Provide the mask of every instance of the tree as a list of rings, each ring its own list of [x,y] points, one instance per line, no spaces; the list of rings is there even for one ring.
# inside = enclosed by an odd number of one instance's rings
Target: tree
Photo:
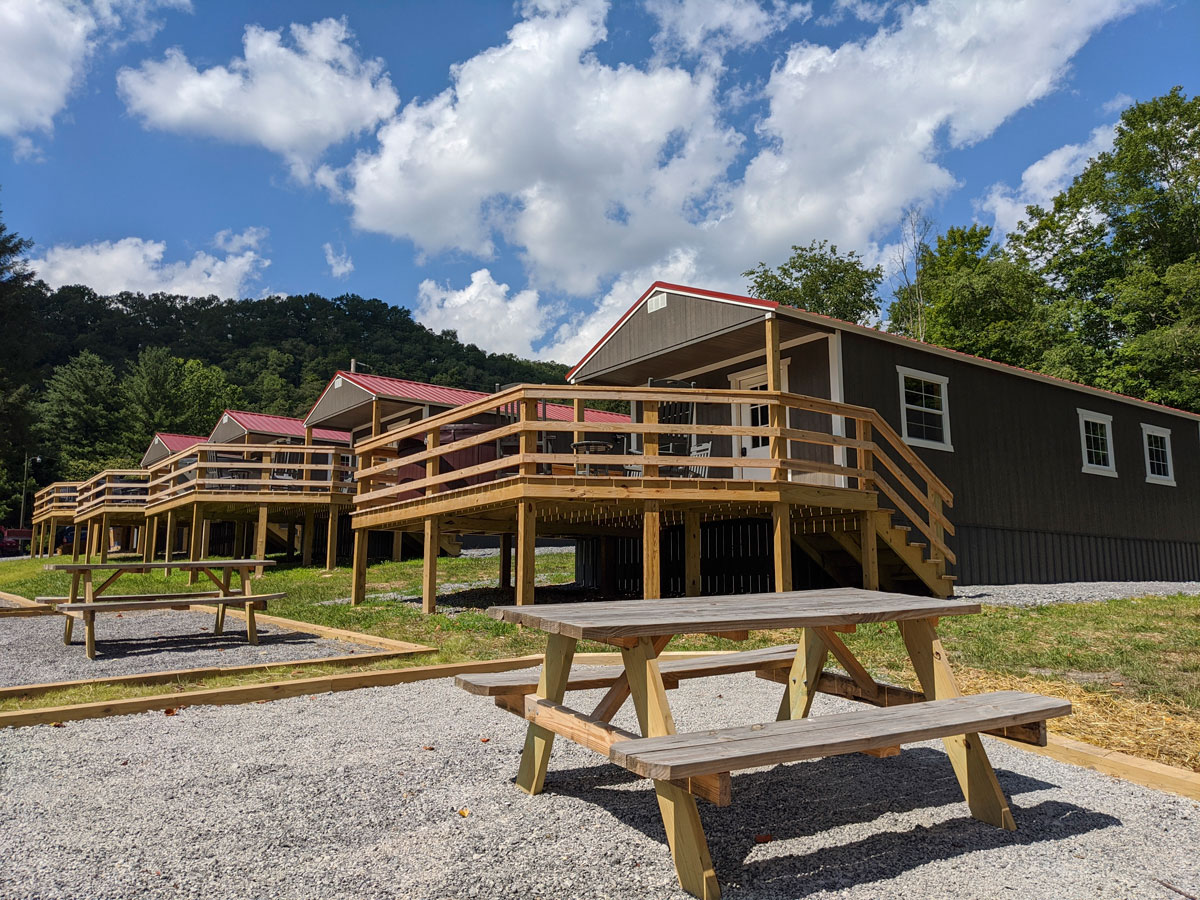
[[[851,322],[869,324],[879,314],[879,300],[876,293],[884,275],[880,266],[868,267],[854,250],[842,256],[836,245],[814,241],[806,247],[793,246],[790,258],[775,270],[763,263],[741,274],[750,279],[748,290],[752,296]]]
[[[907,207],[903,212],[900,227],[900,237],[893,255],[893,277],[898,284],[894,294],[895,299],[889,309],[889,330],[908,335],[922,341],[927,340],[927,301],[923,276],[922,261],[928,248],[928,237],[933,227],[933,221],[916,205]]]
[[[185,405],[181,390],[183,379],[183,361],[176,358],[163,346],[144,349],[121,382],[121,391],[123,400],[120,418],[123,443],[129,452],[138,452],[146,447],[156,431],[181,432]]]
[[[102,462],[118,458],[131,462],[122,452],[118,415],[120,396],[118,380],[113,369],[94,353],[84,351],[63,365],[56,367],[37,410],[39,435],[45,446],[58,448],[60,473],[69,478],[86,478],[103,468]]]
[[[181,433],[208,435],[225,409],[242,407],[243,392],[237,386],[230,383],[221,368],[193,359],[182,361],[182,377],[179,390],[182,412],[176,426]]]

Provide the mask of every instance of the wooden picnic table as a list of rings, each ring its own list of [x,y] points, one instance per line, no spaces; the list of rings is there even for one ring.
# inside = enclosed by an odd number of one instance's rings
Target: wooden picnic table
[[[284,594],[255,595],[250,574],[258,567],[275,565],[274,560],[256,559],[214,560],[158,562],[64,563],[47,564],[43,567],[49,571],[64,571],[72,574],[68,597],[38,597],[39,601],[52,603],[65,616],[64,643],[71,644],[74,619],[84,620],[86,631],[85,647],[88,658],[95,659],[95,616],[97,612],[116,612],[151,609],[188,610],[193,602],[211,601],[218,606],[214,634],[222,634],[227,605],[240,605],[246,613],[248,642],[258,644],[255,611],[265,609],[268,600],[282,598]],[[175,569],[203,574],[215,585],[212,591],[116,595],[105,593],[124,575],[160,570],[168,572]],[[237,573],[241,584],[235,588],[232,577]],[[96,584],[97,573],[103,580]],[[79,599],[82,586],[83,600]]]
[[[541,673],[513,672],[459,676],[458,684],[473,693],[492,696],[497,704],[529,721],[516,784],[531,795],[541,793],[555,734],[572,740],[653,781],[680,885],[695,897],[717,900],[720,890],[695,802],[697,796],[723,806],[731,802],[730,772],[743,769],[852,752],[895,756],[901,744],[941,737],[973,817],[1011,831],[1016,824],[977,733],[986,732],[1044,745],[1046,719],[1070,713],[1069,702],[1017,692],[962,696],[936,632],[939,617],[977,613],[979,604],[855,589],[839,589],[731,596],[493,607],[491,617],[548,632],[549,640]],[[775,722],[677,734],[666,693],[682,679],[748,670],[786,685]],[[922,692],[876,683],[840,637],[863,623],[897,623]],[[658,656],[673,635],[720,634],[739,640],[760,629],[800,629],[797,645],[659,663]],[[571,671],[578,640],[600,641],[621,648],[623,667],[593,667]],[[868,709],[808,718],[812,700],[818,690],[865,702]],[[608,691],[590,715],[563,705],[566,691],[604,688]],[[608,724],[626,699],[632,697],[642,736]],[[823,670],[831,653],[848,675]]]

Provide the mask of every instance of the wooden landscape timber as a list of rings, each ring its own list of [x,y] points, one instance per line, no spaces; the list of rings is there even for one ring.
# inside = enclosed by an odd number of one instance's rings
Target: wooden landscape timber
[[[945,510],[953,505],[953,494],[876,410],[782,391],[768,369],[768,390],[730,390],[653,387],[522,385],[359,441],[353,520],[356,535],[377,528],[423,532],[428,536],[473,533],[498,535],[516,545],[516,603],[534,602],[533,549],[538,537],[642,536],[643,596],[659,596],[662,567],[662,528],[682,525],[687,543],[686,594],[700,594],[699,532],[702,523],[759,518],[772,522],[775,590],[792,588],[792,547],[809,556],[838,584],[952,595],[954,579],[944,569],[956,556],[945,540],[956,531]],[[600,401],[630,405],[630,421],[585,421],[585,409]],[[423,589],[425,611],[434,611],[437,543],[427,539]],[[778,361],[779,330],[768,317],[765,335],[766,359]],[[574,410],[569,422],[544,415],[549,404]],[[363,601],[366,580],[356,576],[351,601]],[[801,415],[827,423],[826,427],[796,427]],[[745,446],[768,448],[765,456],[744,454]],[[583,453],[606,441],[614,452]],[[717,448],[742,446],[743,455]],[[747,419],[736,410],[758,410]],[[366,565],[356,554],[356,573]]]

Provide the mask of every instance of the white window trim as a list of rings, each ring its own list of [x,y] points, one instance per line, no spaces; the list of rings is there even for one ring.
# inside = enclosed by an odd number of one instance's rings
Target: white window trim
[[[1146,483],[1167,485],[1172,487],[1176,486],[1172,444],[1171,439],[1171,429],[1141,423],[1146,477]],[[1151,470],[1148,438],[1152,435],[1157,435],[1165,438],[1168,469],[1170,474],[1166,476],[1152,475]]]
[[[953,452],[948,393],[948,377],[897,365],[900,408],[900,419],[902,438],[909,446]],[[942,414],[944,442],[936,442],[909,436],[906,411],[909,406],[906,402],[904,380],[906,376],[942,385]]]
[[[1100,475],[1110,477],[1118,477],[1115,461],[1115,443],[1113,429],[1113,416],[1077,408],[1077,412],[1079,419],[1079,431],[1081,451],[1082,469],[1083,473]],[[1105,425],[1106,429],[1108,454],[1110,465],[1106,467],[1088,463],[1085,423],[1089,421]]]

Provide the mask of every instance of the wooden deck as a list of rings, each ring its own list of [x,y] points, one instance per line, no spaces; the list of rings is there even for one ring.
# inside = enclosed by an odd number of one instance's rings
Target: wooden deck
[[[358,442],[353,521],[356,536],[354,600],[360,601],[365,591],[364,535],[369,528],[421,532],[429,548],[445,533],[498,534],[517,545],[517,603],[532,603],[535,537],[642,536],[644,596],[660,595],[662,528],[682,524],[687,539],[686,594],[700,594],[699,533],[703,522],[757,518],[771,521],[775,585],[790,589],[793,545],[844,586],[885,587],[948,596],[954,587],[944,568],[955,557],[945,538],[955,530],[943,510],[954,502],[952,494],[875,410],[775,390],[759,391],[525,385]],[[630,409],[629,421],[587,422],[583,410],[598,401]],[[436,554],[425,553],[425,609],[432,611],[436,593]],[[550,418],[544,410],[565,404],[575,411],[571,421]]]
[[[54,551],[57,528],[73,525],[78,502],[78,490],[81,482],[55,482],[37,491],[34,498],[32,518],[32,536],[30,546],[31,556],[37,558],[51,555]]]

